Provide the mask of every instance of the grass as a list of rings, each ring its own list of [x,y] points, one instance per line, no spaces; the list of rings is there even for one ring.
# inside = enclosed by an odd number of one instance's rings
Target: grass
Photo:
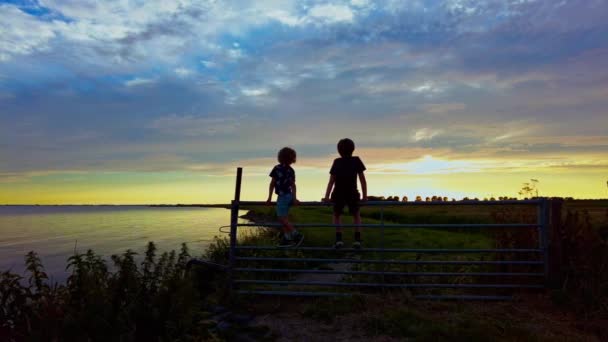
[[[336,331],[346,332],[340,325],[350,320],[358,321],[345,328],[373,337],[388,335],[398,339],[427,340],[469,340],[473,341],[502,340],[540,341],[605,340],[608,336],[602,327],[608,324],[608,281],[608,252],[606,239],[601,232],[608,224],[608,201],[565,201],[563,209],[562,234],[563,252],[561,264],[562,288],[533,295],[519,292],[516,297],[526,298],[514,303],[429,303],[413,301],[409,291],[383,291],[346,299],[319,299],[305,302],[303,310],[305,318],[330,326]],[[377,230],[365,229],[363,234],[366,248],[381,245],[387,247],[436,248],[521,248],[536,247],[538,235],[534,229],[518,232],[506,230],[489,230],[387,229],[383,239]],[[533,207],[515,206],[502,207],[464,206],[440,207],[400,207],[386,208],[382,214],[388,223],[530,223],[536,221],[536,211]],[[297,223],[331,222],[331,211],[327,208],[312,208],[296,207],[291,212],[290,220]],[[329,246],[333,241],[333,230],[324,228],[304,228],[307,246]],[[363,208],[362,213],[364,223],[379,223],[380,211],[376,208]],[[407,272],[416,271],[446,271],[439,268],[402,266],[389,269]],[[261,208],[254,211],[265,220],[274,220],[272,208]],[[391,257],[409,259],[438,258],[436,255],[400,254]],[[355,265],[354,270],[388,270],[379,265]],[[473,277],[462,277],[450,280],[459,283],[490,281]],[[482,271],[490,268],[461,266],[456,271]],[[450,258],[463,259],[480,256],[450,254]],[[509,267],[498,271],[539,271]],[[371,281],[371,278],[347,278],[346,281]],[[366,258],[381,257],[366,252]],[[433,293],[452,293],[441,290]],[[350,224],[350,218],[346,217],[345,222]],[[289,301],[296,306],[298,301]]]
[[[82,254],[76,253],[68,259],[68,268],[71,272],[66,284],[49,284],[42,262],[34,252],[27,253],[25,261],[28,276],[25,280],[20,276],[6,271],[0,273],[0,341],[167,341],[200,341],[215,340],[220,337],[203,321],[209,314],[205,309],[210,302],[208,297],[211,292],[221,293],[222,287],[216,284],[213,289],[209,288],[210,273],[195,269],[187,272],[187,263],[190,258],[188,247],[184,244],[179,252],[171,251],[157,255],[155,243],[149,242],[142,263],[136,263],[134,257],[136,253],[130,250],[111,258],[114,267],[110,269],[102,258],[91,250]]]
[[[390,248],[441,249],[445,248],[458,249],[524,248],[533,246],[515,246],[501,247],[498,243],[497,235],[500,229],[464,228],[437,229],[433,228],[364,228],[362,235],[365,248],[381,247]],[[468,224],[495,223],[495,211],[506,209],[501,207],[463,206],[450,205],[443,207],[424,207],[420,206],[400,207],[395,206],[382,209],[375,207],[362,208],[363,223],[380,224],[382,216],[385,223],[439,224],[452,223]],[[499,271],[526,272],[539,272],[538,267],[531,269],[518,265],[508,268],[492,265],[354,264],[349,267],[351,271],[400,272],[495,272]],[[429,283],[491,283],[497,281],[496,277],[487,279],[471,276],[446,277],[438,276],[403,276],[349,275],[341,278],[344,282]],[[481,260],[494,260],[499,256],[486,253],[408,253],[386,252],[361,252],[361,259],[430,260],[458,260],[462,261]],[[338,251],[304,251],[287,249],[278,251],[239,251],[241,255],[254,256],[331,258],[351,258],[355,256]],[[306,207],[298,206],[290,209],[290,221],[296,223],[330,223],[332,219],[331,207]],[[335,236],[333,228],[323,228],[307,227],[301,229],[305,236],[304,246],[328,247],[333,245]],[[327,262],[289,262],[269,261],[257,262],[251,261],[238,264],[247,267],[330,269]],[[505,291],[479,289],[475,290],[457,289],[421,289],[416,290],[416,294],[501,294]],[[277,243],[272,238],[272,234],[262,234],[263,238],[251,238],[257,228],[252,228],[243,233],[239,243],[245,245],[273,245]],[[273,207],[251,207],[247,217],[252,217],[259,222],[275,222],[276,218]],[[264,273],[241,274],[242,279],[295,280],[302,277],[288,274]],[[335,291],[335,288],[312,288],[308,286],[292,286],[288,289],[297,290],[314,290]],[[530,218],[520,215],[511,215],[506,223],[522,223]],[[344,239],[347,246],[353,241],[353,228],[344,228]],[[515,206],[514,212],[535,215],[533,207]],[[533,281],[530,279],[503,279],[503,282],[519,283]],[[343,222],[347,224],[352,223],[352,218],[345,214]],[[256,289],[271,289],[273,286],[255,286]],[[538,254],[530,256],[516,256],[525,258],[537,258]],[[364,292],[374,292],[368,289],[360,289]],[[507,260],[515,258],[515,256],[506,256]],[[533,235],[537,235],[536,231],[531,228]],[[339,291],[348,289],[343,287]]]
[[[390,248],[492,248],[492,239],[486,234],[477,230],[456,231],[420,228],[413,229],[395,228],[385,228],[383,233],[379,228],[364,228],[363,235],[365,246],[369,247],[382,246]],[[490,213],[482,210],[470,210],[466,207],[465,211],[454,211],[451,207],[440,210],[430,210],[426,208],[397,208],[386,208],[383,213],[385,223],[418,223],[422,224],[435,223],[491,223]],[[291,222],[298,223],[332,223],[332,213],[330,208],[308,207],[295,207],[291,209],[289,217]],[[334,230],[330,228],[302,228],[306,236],[306,245],[315,246],[331,246],[334,241]],[[380,216],[380,209],[372,208],[363,208],[361,213],[364,223],[375,224],[381,223]],[[249,209],[254,216],[275,222],[274,208],[259,207]],[[352,240],[352,228],[345,228],[344,237],[346,243]],[[352,217],[345,215],[342,223],[352,224]]]
[[[349,298],[286,299],[258,299],[248,308],[264,316],[273,330],[289,332],[284,340],[332,340],[338,337],[343,340],[387,341],[396,340],[429,341],[557,341],[600,340],[607,336],[600,330],[605,321],[583,323],[579,317],[571,313],[554,310],[546,299],[538,297],[528,297],[516,303],[436,302],[412,301],[407,292],[394,292],[379,296],[357,296]]]

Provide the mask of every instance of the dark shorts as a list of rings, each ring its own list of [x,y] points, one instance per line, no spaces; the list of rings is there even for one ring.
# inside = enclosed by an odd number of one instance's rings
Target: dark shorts
[[[342,214],[345,206],[348,206],[350,214],[357,214],[359,211],[359,206],[360,196],[359,192],[344,194],[334,192],[331,196],[331,199],[333,203],[333,210],[334,214]]]

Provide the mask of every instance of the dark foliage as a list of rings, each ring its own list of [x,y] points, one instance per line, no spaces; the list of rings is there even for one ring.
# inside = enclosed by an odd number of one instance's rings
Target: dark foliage
[[[76,253],[68,259],[68,269],[72,271],[65,285],[50,285],[39,257],[33,252],[28,253],[25,259],[28,278],[24,280],[21,276],[8,272],[0,273],[0,341],[46,340],[51,341],[154,341],[176,340],[192,341],[213,339],[206,325],[200,323],[207,314],[203,311],[205,294],[199,291],[201,279],[197,279],[195,272],[186,272],[186,265],[190,257],[187,246],[183,244],[179,254],[174,251],[163,253],[157,258],[155,243],[149,242],[143,261],[139,264],[135,259],[136,253],[130,250],[120,255],[113,255],[111,259],[114,265],[111,272],[102,258],[90,250],[83,254]]]
[[[585,210],[579,211],[568,211],[561,228],[561,239],[562,249],[561,262],[563,266],[561,270],[562,287],[560,292],[555,296],[576,308],[587,313],[600,312],[608,316],[608,242],[602,235],[602,229],[597,229],[592,226],[589,213]]]

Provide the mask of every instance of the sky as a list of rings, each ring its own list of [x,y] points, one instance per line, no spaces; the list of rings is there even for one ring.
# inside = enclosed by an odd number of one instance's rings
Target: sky
[[[300,200],[318,200],[323,196],[338,139],[349,137],[355,141],[356,151],[365,164],[370,195],[474,197],[517,196],[524,183],[537,178],[539,195],[608,198],[608,2],[603,0],[508,0],[486,1],[450,0],[232,1],[0,0],[0,204],[61,204],[226,203],[233,197],[236,166],[244,167],[243,199],[266,200],[270,172],[279,149],[289,145],[297,151],[296,174]]]

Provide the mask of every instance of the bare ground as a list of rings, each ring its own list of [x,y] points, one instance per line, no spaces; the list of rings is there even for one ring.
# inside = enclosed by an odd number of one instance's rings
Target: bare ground
[[[546,295],[526,295],[513,302],[445,302],[412,301],[389,294],[387,298],[378,296],[367,298],[363,306],[355,307],[351,311],[337,314],[329,319],[312,315],[316,306],[331,305],[331,303],[316,299],[296,298],[256,298],[255,303],[249,303],[249,309],[256,313],[255,324],[268,326],[279,341],[384,341],[429,340],[428,336],[399,336],[381,329],[375,329],[368,324],[371,320],[383,320],[387,312],[402,306],[416,313],[416,317],[422,317],[425,323],[435,322],[440,329],[442,324],[452,327],[479,322],[481,327],[489,327],[485,336],[485,330],[475,330],[476,336],[482,338],[475,340],[523,341],[608,341],[608,319],[577,314],[565,308],[557,308]],[[439,334],[430,339],[435,341],[452,340],[466,339],[456,329],[450,337]],[[419,324],[414,320],[402,324]]]

